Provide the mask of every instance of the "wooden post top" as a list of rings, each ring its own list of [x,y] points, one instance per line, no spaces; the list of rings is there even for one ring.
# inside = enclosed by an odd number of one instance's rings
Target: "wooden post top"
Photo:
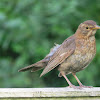
[[[85,98],[84,100],[86,99],[86,97],[90,98],[94,97],[93,98],[95,97],[100,99],[100,87],[86,88],[80,89],[76,89],[65,87],[63,88],[0,88],[0,98],[44,98],[44,97],[48,99],[51,98],[56,98],[54,97],[63,98],[81,98],[85,97]],[[51,99],[54,100],[56,99]]]

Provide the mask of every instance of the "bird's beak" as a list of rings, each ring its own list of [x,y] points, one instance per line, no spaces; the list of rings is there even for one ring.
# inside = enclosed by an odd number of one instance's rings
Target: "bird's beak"
[[[91,29],[100,29],[100,26],[96,25],[94,25],[96,26]]]

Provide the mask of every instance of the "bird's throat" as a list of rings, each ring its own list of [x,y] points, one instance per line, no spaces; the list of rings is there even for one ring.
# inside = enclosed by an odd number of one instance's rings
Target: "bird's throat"
[[[86,39],[84,40],[91,38],[91,37],[95,37],[96,30],[91,30],[88,32],[86,33],[88,34],[84,34],[81,32],[82,31],[78,29],[75,34],[75,37],[79,39]]]

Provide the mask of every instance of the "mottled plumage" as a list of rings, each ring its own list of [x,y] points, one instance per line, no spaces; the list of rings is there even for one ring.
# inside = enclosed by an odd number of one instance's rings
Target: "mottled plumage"
[[[100,29],[100,27],[95,24],[97,23],[91,20],[89,20],[80,24],[74,35],[71,36],[64,41],[61,45],[57,45],[52,48],[49,54],[42,60],[36,63],[21,69],[18,71],[25,71],[29,69],[33,72],[34,71],[40,70],[40,69],[44,68],[44,69],[40,76],[42,76],[44,75],[56,67],[57,67],[60,73],[59,72],[59,77],[63,76],[66,80],[68,83],[70,87],[77,88],[72,84],[71,83],[66,76],[68,74],[72,73],[74,77],[75,77],[78,82],[80,86],[80,87],[84,87],[75,74],[80,71],[87,67],[90,62],[91,62],[94,57],[96,53],[95,36],[96,30],[99,29]]]

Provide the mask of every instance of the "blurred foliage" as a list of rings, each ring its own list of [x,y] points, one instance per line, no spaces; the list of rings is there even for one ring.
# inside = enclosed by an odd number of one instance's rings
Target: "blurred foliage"
[[[62,87],[67,86],[67,84],[64,78],[60,78],[57,76],[58,72],[57,70],[54,70],[50,72],[40,79],[39,76],[42,71],[43,70],[33,73],[29,72],[19,73],[18,70],[19,69],[28,65],[36,62],[40,60],[45,57],[45,56],[54,45],[54,43],[56,43],[61,44],[64,40],[75,32],[77,28],[80,23],[86,20],[92,20],[96,21],[99,26],[100,24],[100,0],[1,0],[0,3],[0,87],[32,87]],[[97,39],[96,43],[97,47],[97,53],[95,58],[89,66],[85,70],[78,73],[77,74],[77,75],[82,82],[83,84],[87,85],[100,86],[100,79],[99,81],[100,71],[99,69],[100,65],[100,29],[96,34],[96,39]],[[68,78],[76,85],[78,85],[76,81],[72,76],[73,75],[68,75]]]

